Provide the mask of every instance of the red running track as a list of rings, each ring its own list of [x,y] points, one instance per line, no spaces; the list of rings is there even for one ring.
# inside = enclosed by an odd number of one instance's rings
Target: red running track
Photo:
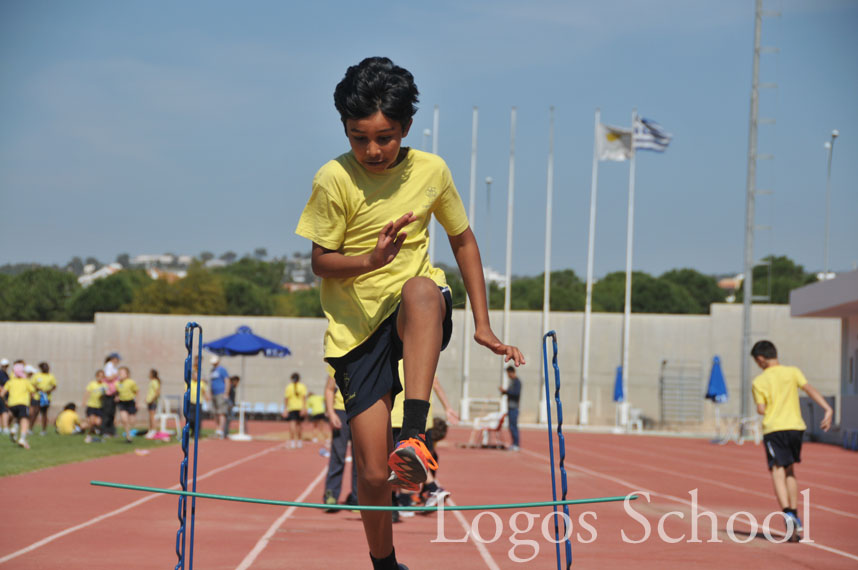
[[[572,507],[573,568],[814,568],[858,568],[858,454],[832,446],[805,443],[802,464],[796,468],[800,490],[809,492],[809,517],[805,517],[805,542],[776,544],[748,525],[748,515],[761,522],[776,506],[761,446],[712,445],[706,440],[647,436],[568,433],[567,462],[570,498],[624,495],[632,492],[649,493],[627,506],[619,502]],[[176,486],[180,448],[171,445],[144,456],[129,454],[67,465],[3,479],[0,494],[4,516],[0,521],[0,568],[31,569],[61,566],[65,569],[174,568],[177,497],[89,486],[90,479],[160,487]],[[197,569],[370,568],[359,514],[218,501],[197,500],[194,565]],[[518,515],[515,511],[445,513],[411,517],[393,527],[398,557],[413,570],[447,568],[556,568],[555,547],[544,538],[541,526],[550,509],[534,509]],[[287,450],[279,441],[236,442],[205,439],[200,448],[198,491],[203,492],[320,503],[326,462],[318,453],[319,444],[308,444],[299,450]],[[546,432],[525,430],[521,453],[456,448],[455,443],[468,440],[467,429],[452,429],[440,447],[441,467],[439,478],[457,504],[545,501],[551,497]],[[697,493],[697,543],[692,534],[691,501]],[[780,516],[772,517],[773,539],[780,540],[784,526]],[[251,433],[282,429],[282,424],[254,424]],[[465,533],[473,524],[484,544]],[[552,520],[547,521],[548,536],[553,534]]]

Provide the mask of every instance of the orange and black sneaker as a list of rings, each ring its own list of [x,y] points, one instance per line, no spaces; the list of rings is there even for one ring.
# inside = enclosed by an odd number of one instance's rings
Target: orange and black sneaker
[[[394,485],[398,485],[406,490],[414,491],[419,489],[419,485],[426,481],[429,469],[437,469],[438,465],[427,448],[425,442],[425,435],[419,434],[418,436],[399,441],[389,457],[388,465],[392,472],[390,480]]]

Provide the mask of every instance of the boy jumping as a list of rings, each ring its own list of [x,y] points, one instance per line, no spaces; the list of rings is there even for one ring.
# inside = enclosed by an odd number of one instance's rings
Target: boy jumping
[[[473,307],[476,341],[517,366],[525,362],[518,348],[501,343],[490,328],[479,249],[448,168],[440,157],[400,146],[411,126],[419,95],[411,73],[386,58],[375,57],[348,68],[333,97],[352,150],[325,164],[315,175],[311,196],[300,219],[295,233],[312,240],[312,271],[322,279],[321,302],[329,323],[325,336],[325,357],[335,370],[335,379],[344,398],[358,466],[358,492],[360,505],[390,505],[391,483],[415,490],[436,465],[425,446],[425,427],[431,389],[440,353],[450,340],[452,329],[452,300],[443,271],[432,266],[428,259],[428,225],[433,214],[446,232]],[[361,511],[361,515],[374,569],[400,569],[393,546],[390,511]],[[391,400],[400,390],[397,361],[404,359],[404,417],[400,438],[394,447],[390,422]]]
[[[780,365],[776,348],[770,341],[761,340],[752,347],[751,356],[763,372],[752,382],[752,390],[758,413],[763,415],[763,437],[768,466],[771,473],[775,494],[787,520],[787,530],[792,526],[799,532],[803,531],[801,519],[797,516],[798,486],[794,471],[794,464],[799,463],[803,436],[806,425],[802,418],[797,389],[802,388],[811,399],[823,408],[824,416],[819,425],[826,432],[831,426],[833,410],[816,389],[810,385],[798,367]]]

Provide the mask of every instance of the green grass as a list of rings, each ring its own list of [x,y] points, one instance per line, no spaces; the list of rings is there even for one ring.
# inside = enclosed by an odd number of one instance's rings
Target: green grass
[[[170,442],[146,439],[141,436],[135,437],[133,443],[127,443],[121,435],[88,444],[84,442],[84,435],[59,436],[50,428],[46,435],[40,436],[38,430],[27,438],[32,449],[26,450],[13,443],[8,436],[0,436],[0,477],[33,471],[57,465],[82,461],[107,456],[133,452],[138,449],[150,449],[173,445],[177,443],[175,438]],[[202,431],[201,437],[206,434]]]

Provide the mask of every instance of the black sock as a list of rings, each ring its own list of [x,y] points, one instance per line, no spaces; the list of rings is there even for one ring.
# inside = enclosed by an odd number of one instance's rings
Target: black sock
[[[430,405],[428,401],[416,399],[405,399],[403,405],[403,424],[401,430],[399,441],[403,441],[425,432],[427,417]]]
[[[784,513],[789,514],[796,515],[797,517],[797,511],[796,509],[788,508],[784,508],[783,511]]]
[[[423,489],[426,494],[434,492],[438,490],[438,486],[437,486],[436,482],[432,481],[434,482],[424,484],[424,485]]]
[[[373,566],[373,570],[398,570],[398,565],[395,554],[395,549],[392,549],[391,553],[387,557],[380,559],[376,559],[370,552],[370,556]]]

